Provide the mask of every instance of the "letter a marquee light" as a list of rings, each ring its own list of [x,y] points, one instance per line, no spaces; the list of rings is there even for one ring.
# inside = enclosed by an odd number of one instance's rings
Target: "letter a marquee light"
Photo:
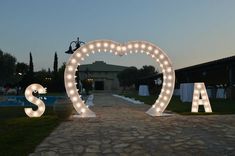
[[[209,99],[207,93],[205,85],[203,82],[199,82],[201,83],[194,83],[194,87],[193,100],[192,105],[191,112],[196,112],[197,114],[199,107],[199,105],[203,105],[205,110],[205,112],[210,113],[212,112],[212,110]],[[200,97],[201,94],[201,99]]]
[[[96,117],[95,113],[88,108],[86,106],[80,97],[78,90],[76,86],[76,80],[75,82],[77,68],[82,62],[87,57],[92,53],[99,52],[108,52],[121,56],[134,53],[144,53],[151,57],[160,67],[163,74],[163,83],[162,87],[161,92],[158,98],[152,106],[146,113],[152,116],[161,116],[166,108],[172,96],[174,90],[175,80],[175,73],[171,61],[168,57],[165,52],[155,45],[149,42],[143,41],[135,41],[127,42],[126,44],[122,44],[115,42],[111,40],[96,40],[85,44],[75,51],[71,56],[68,61],[66,65],[65,73],[64,77],[65,81],[65,86],[67,94],[72,102],[74,107],[81,117]]]

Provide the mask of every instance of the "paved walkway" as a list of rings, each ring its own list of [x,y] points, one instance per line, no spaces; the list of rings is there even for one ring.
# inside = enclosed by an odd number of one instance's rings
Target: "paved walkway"
[[[62,123],[54,132],[39,145],[31,156],[40,155],[44,156],[63,155],[70,156],[68,155],[101,156],[114,156],[118,155],[125,156],[129,156],[172,155],[211,155],[215,156],[228,155],[235,155],[235,115],[227,115],[187,116],[175,115],[164,117],[152,117],[144,113],[150,107],[146,105],[138,106],[134,106],[120,99],[113,97],[109,94],[97,94],[95,97],[95,108],[91,109],[95,111],[98,117],[89,119],[76,119],[72,121]]]

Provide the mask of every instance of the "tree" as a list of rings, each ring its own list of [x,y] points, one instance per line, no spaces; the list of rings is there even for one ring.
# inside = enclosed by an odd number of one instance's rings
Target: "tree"
[[[139,71],[138,76],[139,78],[136,84],[138,90],[138,86],[141,85],[148,85],[150,92],[151,93],[156,93],[156,91],[158,88],[157,89],[154,81],[154,80],[149,77],[154,76],[152,75],[157,74],[157,71],[156,71],[154,66],[149,65],[149,66],[146,65],[142,67]]]
[[[63,65],[58,69],[58,86],[57,84],[58,88],[58,91],[63,92],[65,91],[64,82],[64,72],[66,67],[66,63],[61,64]]]
[[[139,77],[144,77],[152,75],[155,73],[155,67],[150,65],[148,66],[146,65],[142,67],[139,71]]]
[[[24,75],[28,72],[29,68],[29,67],[26,63],[20,62],[19,61],[16,65],[16,73],[20,75]]]
[[[124,91],[126,88],[127,87],[129,87],[135,84],[137,79],[138,69],[135,67],[130,67],[123,70],[124,71],[119,72],[117,76],[119,80],[120,86],[124,87]]]
[[[54,63],[53,70],[54,68],[54,73],[57,73],[58,71],[58,57],[56,52],[55,51],[54,59]]]
[[[28,70],[27,74],[24,76],[23,77],[20,86],[21,84],[21,88],[22,86],[24,90],[28,85],[29,85],[36,82],[36,80],[34,78],[34,68],[32,54],[30,51],[29,56],[30,56]]]
[[[29,74],[33,74],[34,73],[34,69],[33,60],[31,52],[30,51],[30,55],[29,68]]]
[[[0,73],[1,71],[0,76],[0,85],[3,85],[7,83],[11,83],[11,85],[14,79],[15,70],[16,58],[10,54],[8,53],[4,53],[0,48]]]
[[[21,87],[26,85],[23,85],[26,83],[24,82],[23,82],[26,78],[27,75],[25,74],[27,74],[29,70],[29,66],[25,63],[21,62],[22,63],[18,62],[16,65],[16,69],[15,71],[17,76],[15,77],[17,80],[16,85],[17,83],[17,87]]]

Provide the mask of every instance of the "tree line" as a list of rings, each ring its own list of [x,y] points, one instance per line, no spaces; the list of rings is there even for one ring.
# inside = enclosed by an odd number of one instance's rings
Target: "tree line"
[[[151,91],[153,89],[155,85],[153,81],[149,81],[145,78],[153,75],[158,73],[158,71],[154,68],[156,67],[149,65],[151,66],[148,66],[146,65],[139,69],[138,69],[135,67],[129,67],[118,73],[117,77],[119,81],[121,87],[122,85],[123,89],[124,90],[125,90],[129,87],[135,87],[135,89],[138,89],[139,85],[143,85],[144,84],[149,86]]]
[[[64,84],[64,78],[65,62],[59,69],[58,66],[58,59],[57,52],[55,52],[54,56],[53,71],[51,71],[49,67],[48,70],[42,69],[39,71],[34,71],[33,57],[31,51],[29,54],[29,64],[27,64],[23,62],[17,62],[17,59],[12,55],[6,52],[3,52],[0,48],[0,86],[7,88],[21,88],[21,90],[23,90],[29,85],[33,83],[38,83],[46,87],[49,92],[63,92],[65,91]]]

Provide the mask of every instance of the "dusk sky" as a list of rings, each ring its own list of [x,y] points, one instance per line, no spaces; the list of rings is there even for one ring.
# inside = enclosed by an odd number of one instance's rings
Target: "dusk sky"
[[[120,42],[126,42],[130,40],[145,40],[154,43],[166,52],[171,59],[175,69],[189,66],[230,56],[235,55],[235,0],[131,0],[49,0],[0,0],[0,47],[4,52],[8,52],[15,56],[19,62],[29,63],[29,52],[32,52],[35,70],[52,68],[54,52],[57,51],[60,65],[68,59],[70,55],[64,53],[68,48],[70,41],[75,40],[79,36],[81,40],[87,42],[98,39],[109,39]],[[83,64],[90,63],[96,60],[102,60],[110,64],[117,64],[140,67],[145,64],[150,64],[155,65],[151,59],[144,55],[135,55],[119,57],[105,54],[98,54],[88,58]]]

